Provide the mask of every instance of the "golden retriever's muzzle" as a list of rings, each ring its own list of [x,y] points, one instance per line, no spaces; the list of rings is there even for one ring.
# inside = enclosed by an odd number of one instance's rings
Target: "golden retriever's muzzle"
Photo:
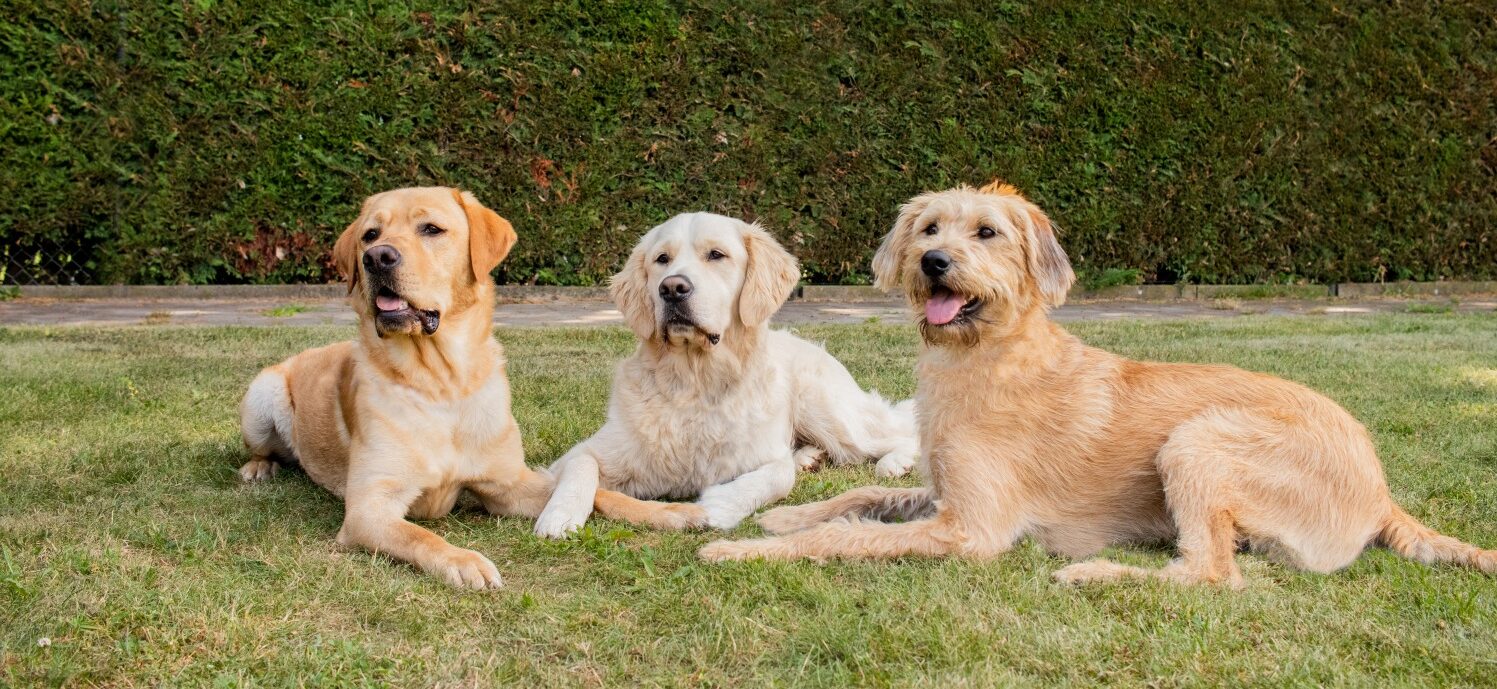
[[[402,262],[400,252],[390,245],[379,245],[370,248],[364,253],[362,262],[368,281],[376,329],[381,336],[392,333],[402,333],[431,335],[438,329],[440,322],[440,311],[414,308],[400,295],[398,275],[398,269]]]
[[[672,330],[678,329],[691,331],[702,330],[692,315],[689,302],[694,287],[690,279],[683,275],[671,275],[662,280],[657,290],[664,304],[661,316],[661,336],[663,341],[669,343]],[[714,345],[720,341],[720,334],[703,332],[709,342]]]

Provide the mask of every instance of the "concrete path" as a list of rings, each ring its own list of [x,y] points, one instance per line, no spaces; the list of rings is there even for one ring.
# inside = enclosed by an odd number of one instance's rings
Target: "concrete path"
[[[22,298],[0,303],[0,325],[100,326],[105,325],[226,325],[255,326],[351,324],[355,318],[343,299],[266,300],[262,299],[58,299]],[[1054,314],[1059,321],[1130,318],[1161,319],[1240,316],[1249,314],[1298,315],[1335,315],[1418,312],[1497,312],[1497,297],[1490,296],[1451,300],[1363,299],[1170,301],[1166,302],[1096,301],[1067,304]],[[495,321],[500,327],[587,326],[622,325],[622,319],[611,303],[600,301],[559,301],[543,303],[506,303],[497,307]],[[888,322],[910,322],[909,310],[900,302],[794,302],[787,303],[775,317],[775,322],[789,324]]]

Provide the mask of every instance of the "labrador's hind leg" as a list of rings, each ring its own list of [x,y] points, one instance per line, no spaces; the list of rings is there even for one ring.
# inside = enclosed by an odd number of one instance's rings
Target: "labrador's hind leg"
[[[240,468],[238,473],[245,482],[256,482],[273,477],[278,469],[277,456],[288,458],[295,457],[289,442],[293,413],[285,377],[273,369],[265,369],[252,381],[240,405],[241,431],[244,443],[252,458]]]

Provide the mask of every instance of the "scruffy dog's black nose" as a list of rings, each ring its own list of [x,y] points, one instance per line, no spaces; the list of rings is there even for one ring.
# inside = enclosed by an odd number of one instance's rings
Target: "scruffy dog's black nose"
[[[951,257],[946,253],[939,250],[931,250],[923,254],[920,261],[922,272],[929,277],[935,278],[943,275],[949,270],[951,263]]]
[[[659,287],[659,293],[666,302],[680,302],[687,298],[692,291],[693,286],[690,280],[684,276],[675,275],[664,278]]]
[[[399,265],[401,261],[401,254],[391,245],[380,245],[369,248],[363,255],[363,263],[367,270],[374,271],[388,271]]]

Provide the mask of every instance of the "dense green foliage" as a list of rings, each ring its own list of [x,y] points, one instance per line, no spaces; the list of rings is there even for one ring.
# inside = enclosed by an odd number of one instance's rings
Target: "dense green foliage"
[[[705,209],[761,219],[801,257],[811,281],[865,282],[868,260],[901,201],[923,190],[1003,176],[1027,191],[1066,228],[1065,244],[1084,275],[1135,269],[1145,280],[1218,282],[1472,278],[1497,276],[1497,25],[1490,0],[1301,2],[931,3],[660,1],[437,3],[7,0],[0,43],[0,243],[9,248],[60,245],[105,282],[269,282],[328,279],[327,249],[363,195],[389,187],[430,183],[466,186],[515,222],[523,242],[499,275],[508,282],[594,283],[609,275],[639,233],[677,211]]]

